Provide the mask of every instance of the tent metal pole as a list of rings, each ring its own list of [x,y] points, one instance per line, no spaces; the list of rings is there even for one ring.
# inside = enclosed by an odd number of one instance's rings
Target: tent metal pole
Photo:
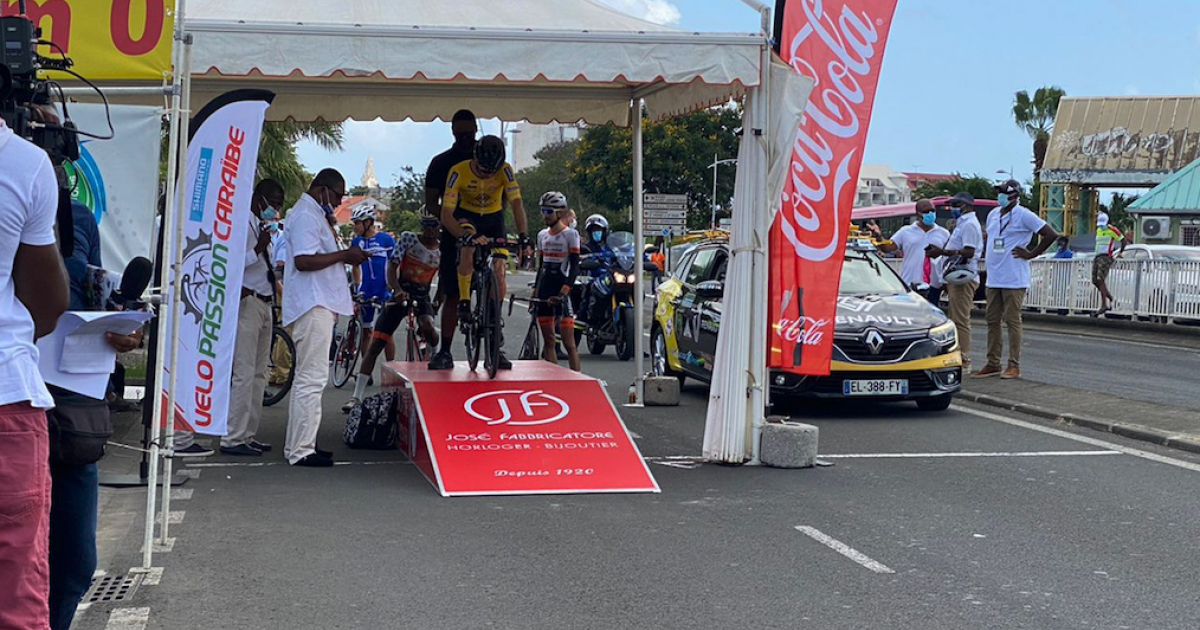
[[[192,36],[184,33],[183,45],[182,100],[180,137],[177,170],[181,177],[186,175],[187,170],[188,132],[190,113],[191,68]],[[171,479],[173,475],[173,457],[168,457],[164,464],[164,474],[162,490],[162,524],[160,530],[160,541],[163,545],[167,544],[169,525]],[[174,357],[178,355],[174,351],[171,372],[171,387],[168,395],[173,404],[176,372]],[[178,348],[178,329],[173,316],[171,344],[172,348]],[[176,268],[182,266],[182,238],[177,238]],[[181,286],[180,281],[181,276],[177,273],[173,295],[180,295]],[[180,219],[177,223],[177,234],[181,236],[183,223]],[[168,448],[168,453],[173,455],[173,442]]]
[[[173,86],[117,86],[105,87],[101,84],[101,88],[106,96],[151,96],[156,97],[171,96],[174,88]],[[72,97],[88,96],[97,97],[95,90],[89,87],[69,87],[63,86],[62,91],[65,96]]]
[[[635,329],[634,350],[635,360],[634,403],[638,405],[644,404],[644,353],[645,347],[644,336],[645,320],[644,313],[645,293],[643,264],[645,245],[644,231],[643,184],[643,131],[642,98],[634,98],[631,104],[633,187],[633,202],[635,253],[635,302],[634,311]]]
[[[172,84],[169,92],[171,96],[165,209],[162,218],[164,230],[159,256],[162,261],[172,252],[171,244],[177,223],[175,212],[179,176],[177,156],[180,146],[183,113],[181,105],[182,77],[184,68],[182,39],[183,33],[184,0],[176,0]],[[172,418],[171,407],[162,405],[163,387],[162,378],[154,378],[155,387],[150,399],[154,411],[151,432],[149,472],[147,482],[147,499],[143,541],[142,570],[150,570],[153,561],[154,528],[160,447],[164,434],[165,412]],[[157,349],[157,369],[161,370],[164,365],[168,343],[160,343]],[[175,305],[169,299],[166,304],[160,304],[158,316],[160,326],[162,321],[163,306],[172,311]],[[177,269],[177,264],[169,267],[163,265],[163,279],[170,278],[171,270]],[[178,353],[172,351],[172,365]]]
[[[771,209],[778,203],[779,199],[764,199],[761,207],[754,210],[759,216],[756,220],[752,258],[753,262],[751,314],[750,374],[749,399],[749,464],[760,465],[761,439],[767,408],[769,404],[770,372],[767,366],[767,348],[770,344],[768,314],[769,235],[773,219]],[[760,190],[766,191],[775,130],[771,128],[774,117],[771,111],[771,74],[772,52],[769,42],[769,35],[765,35],[762,57],[762,76],[759,87],[761,98],[757,99],[757,123],[761,128],[758,140],[765,159],[759,184]],[[771,23],[771,10],[763,7],[764,26]]]

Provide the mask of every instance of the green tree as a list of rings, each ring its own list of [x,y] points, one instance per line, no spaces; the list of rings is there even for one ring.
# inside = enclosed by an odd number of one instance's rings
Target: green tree
[[[578,219],[581,223],[588,215],[598,212],[609,214],[606,210],[586,195],[583,188],[575,183],[571,177],[571,169],[576,159],[578,140],[569,142],[552,144],[539,151],[534,157],[540,162],[535,166],[524,169],[517,173],[517,179],[526,205],[530,223],[529,229],[531,233],[539,230],[537,205],[542,195],[551,191],[558,191],[567,196],[570,207],[575,210]],[[508,230],[515,233],[516,229],[511,213],[507,214]]]
[[[1101,208],[1109,215],[1110,223],[1115,226],[1124,231],[1132,230],[1135,226],[1134,217],[1128,211],[1128,207],[1140,198],[1135,194],[1129,195],[1119,192],[1113,192],[1109,204],[1101,204]]]
[[[424,173],[416,172],[412,166],[404,166],[395,177],[396,184],[392,190],[388,201],[390,208],[384,219],[384,229],[394,235],[406,231],[420,232],[420,217],[419,212],[424,203]],[[439,209],[434,209],[432,213],[437,214]]]
[[[648,193],[687,194],[689,205],[689,227],[704,227],[708,225],[712,200],[712,171],[708,168],[715,154],[722,159],[736,157],[742,108],[723,106],[657,122],[646,122],[644,128],[644,190]],[[632,207],[631,129],[611,126],[589,127],[576,145],[575,156],[569,167],[570,181],[579,189],[588,191],[588,198],[609,210],[609,221],[614,221],[613,211],[619,212]],[[727,208],[733,196],[735,169],[726,167],[718,171],[717,204]]]
[[[943,196],[952,196],[959,192],[966,192],[970,194],[976,199],[993,199],[996,195],[993,181],[977,174],[968,176],[956,173],[954,179],[947,180],[927,181],[918,186],[912,195],[913,199],[932,198]]]
[[[296,144],[303,140],[310,140],[328,151],[343,150],[343,123],[322,121],[310,122],[282,121],[278,122],[267,122],[264,126],[259,152],[257,179],[273,178],[284,187],[286,201],[285,208],[290,208],[307,188],[313,177],[300,163],[296,150]]]
[[[1016,125],[1028,134],[1033,141],[1033,158],[1035,179],[1039,178],[1044,164],[1052,129],[1055,121],[1060,100],[1065,96],[1065,90],[1056,86],[1046,86],[1036,89],[1032,97],[1024,90],[1015,93],[1012,114]]]

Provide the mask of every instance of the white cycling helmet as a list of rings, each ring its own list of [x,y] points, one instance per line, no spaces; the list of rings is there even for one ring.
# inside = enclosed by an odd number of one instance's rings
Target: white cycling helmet
[[[353,211],[351,215],[351,222],[366,221],[375,221],[377,217],[375,206],[367,205],[358,208]]]
[[[551,191],[544,194],[540,200],[540,208],[552,208],[556,210],[566,210],[568,206],[567,198],[563,193],[555,191]]]
[[[974,281],[977,276],[977,272],[971,269],[969,265],[969,261],[962,256],[958,256],[949,263],[944,272],[943,277],[946,283],[953,285],[963,285]]]

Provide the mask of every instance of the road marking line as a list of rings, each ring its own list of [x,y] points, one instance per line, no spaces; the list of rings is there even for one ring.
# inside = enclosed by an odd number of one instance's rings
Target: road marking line
[[[172,552],[176,541],[176,537],[168,537],[162,544],[156,540],[152,543],[152,551],[155,553],[163,553]],[[140,551],[144,551],[144,544],[140,549]]]
[[[276,462],[224,462],[188,464],[189,467],[196,468],[232,468],[236,467],[249,468],[265,467],[272,466],[287,465],[287,462],[280,461]],[[362,462],[341,461],[334,462],[334,466],[365,466],[406,464],[408,461],[372,461]]]
[[[1075,456],[1121,455],[1121,451],[1109,450],[1092,450],[1090,451],[1051,451],[1029,452],[956,452],[934,453],[873,453],[851,454],[820,454],[818,458],[827,459],[888,459],[911,458],[994,458],[1017,457],[1050,457]]]
[[[160,584],[164,569],[163,567],[154,567],[144,570],[140,567],[135,567],[130,570],[131,573],[141,572],[144,576],[142,581],[142,585],[156,586]]]
[[[195,479],[199,478],[202,470],[194,469],[174,469],[174,474],[179,476],[186,477],[191,479]]]
[[[1144,459],[1200,473],[1200,464],[1168,457],[1144,450],[1128,447],[1098,439],[1074,434],[1069,432],[1011,418],[1001,415],[957,405],[952,405],[952,409],[991,420],[1095,446],[1103,447]]]
[[[144,630],[148,624],[150,608],[146,607],[140,607],[138,608],[117,608],[113,610],[106,626],[107,630]]]
[[[186,512],[185,510],[170,510],[168,520],[169,525],[181,524],[183,522]],[[161,511],[160,513],[156,514],[156,523],[161,525],[162,519]]]
[[[171,491],[171,501],[182,500],[190,500],[194,493],[194,489],[172,488]]]
[[[795,526],[795,529],[821,543],[858,564],[876,573],[885,574],[895,574],[894,570],[876,561],[843,543],[812,527],[806,526]]]

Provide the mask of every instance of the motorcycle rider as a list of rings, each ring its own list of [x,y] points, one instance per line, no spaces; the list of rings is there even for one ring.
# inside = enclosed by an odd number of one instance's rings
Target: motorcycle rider
[[[581,253],[581,261],[596,260],[602,267],[594,272],[584,274],[594,278],[601,278],[617,256],[608,244],[610,229],[607,219],[599,214],[593,214],[586,219],[584,232],[586,236],[586,242]],[[581,305],[581,311],[586,322],[594,321],[593,314],[595,303],[595,293],[591,282],[584,285],[580,301]]]
[[[540,258],[536,298],[544,301],[537,304],[537,317],[543,340],[543,360],[557,364],[555,321],[558,321],[570,368],[577,372],[581,370],[579,356],[574,337],[574,315],[571,308],[570,292],[579,271],[580,249],[579,234],[564,221],[567,209],[567,199],[563,193],[552,191],[543,195],[540,201],[540,209],[547,227],[537,235],[537,248]]]

